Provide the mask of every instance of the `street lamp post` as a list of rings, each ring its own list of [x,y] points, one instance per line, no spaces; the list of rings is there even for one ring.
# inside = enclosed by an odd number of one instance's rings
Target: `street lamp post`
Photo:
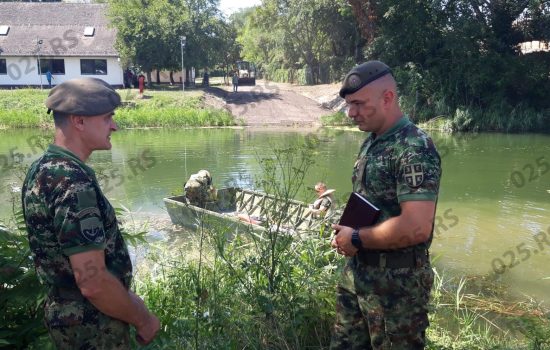
[[[37,38],[37,48],[38,66],[38,72],[40,80],[40,86],[41,90],[43,89],[42,78],[41,68],[40,61],[40,53],[41,45],[43,42],[42,40]]]
[[[182,58],[181,56],[182,68],[182,92],[184,92],[185,79],[184,64],[184,49],[186,42],[186,36],[182,36],[180,37],[181,41],[181,52]]]

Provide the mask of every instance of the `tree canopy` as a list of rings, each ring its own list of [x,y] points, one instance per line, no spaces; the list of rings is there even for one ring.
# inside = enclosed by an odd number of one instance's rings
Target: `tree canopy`
[[[227,60],[227,53],[233,51],[236,44],[236,31],[230,23],[224,20],[218,8],[219,0],[109,0],[109,15],[117,31],[117,38],[116,45],[126,65],[136,65],[146,72],[150,72],[154,69],[174,71],[181,70],[181,42],[180,37],[186,36],[186,43],[184,49],[184,62],[186,66],[201,68],[221,64]]]

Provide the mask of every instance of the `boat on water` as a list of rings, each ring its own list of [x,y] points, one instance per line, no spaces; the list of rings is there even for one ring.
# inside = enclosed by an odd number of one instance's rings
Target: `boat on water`
[[[330,217],[318,218],[313,215],[307,204],[293,199],[281,199],[258,191],[236,188],[226,188],[217,190],[217,201],[206,202],[204,208],[190,204],[184,195],[164,198],[165,205],[173,223],[194,230],[202,227],[207,228],[222,227],[236,233],[246,231],[260,233],[270,230],[299,235],[317,232],[330,221]]]

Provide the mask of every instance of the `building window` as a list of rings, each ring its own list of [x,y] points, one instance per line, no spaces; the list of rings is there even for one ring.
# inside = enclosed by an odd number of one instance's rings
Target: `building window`
[[[7,70],[6,59],[0,59],[0,74],[7,74]]]
[[[107,75],[107,61],[103,59],[80,59],[81,75]]]
[[[48,70],[53,74],[65,74],[65,70],[64,59],[40,59],[40,69],[42,74],[45,74]]]

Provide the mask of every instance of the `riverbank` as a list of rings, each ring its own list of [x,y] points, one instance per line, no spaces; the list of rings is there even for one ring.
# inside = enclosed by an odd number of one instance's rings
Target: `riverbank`
[[[228,110],[223,108],[223,102],[218,102],[212,97],[208,96],[201,90],[189,90],[185,92],[178,90],[146,90],[142,98],[136,89],[117,89],[123,100],[123,105],[117,109],[115,119],[119,128],[162,127],[166,128],[216,126],[230,126],[239,124]],[[18,89],[16,90],[0,90],[0,129],[25,128],[38,128],[49,129],[53,128],[53,118],[46,113],[45,101],[50,90],[28,89]]]
[[[117,110],[117,122],[121,128],[169,127],[194,127],[240,125],[255,126],[301,126],[314,127],[321,126],[342,127],[353,126],[345,113],[345,101],[338,96],[339,84],[327,84],[306,86],[258,80],[256,86],[241,86],[238,93],[228,92],[229,87],[222,84],[212,88],[200,89],[187,89],[184,93],[176,87],[164,86],[156,86],[152,89],[146,89],[144,98],[139,98],[137,89],[119,90],[125,104]],[[548,123],[543,122],[549,117],[544,113],[518,109],[505,116],[498,111],[472,108],[446,112],[427,120],[415,120],[422,129],[447,133],[491,131],[504,132],[549,132]],[[52,128],[51,116],[46,115],[44,104],[48,90],[28,89],[0,90],[0,129],[13,128]]]

